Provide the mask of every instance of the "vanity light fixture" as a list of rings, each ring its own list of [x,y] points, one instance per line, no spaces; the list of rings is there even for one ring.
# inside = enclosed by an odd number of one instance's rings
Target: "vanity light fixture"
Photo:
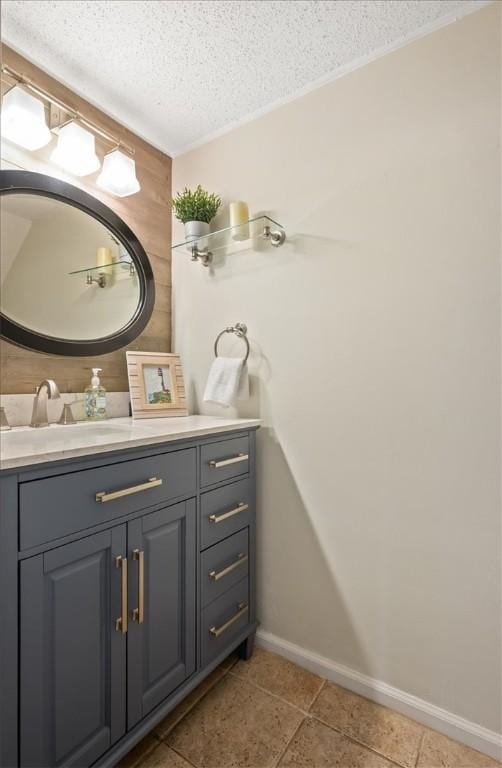
[[[86,176],[98,170],[101,164],[95,150],[95,137],[112,145],[113,149],[104,157],[103,167],[98,180],[99,186],[111,194],[122,197],[134,194],[141,189],[135,173],[134,148],[118,137],[94,123],[83,114],[11,67],[2,63],[1,72],[10,88],[3,98],[1,114],[1,135],[29,150],[37,150],[50,142],[54,130],[58,135],[57,145],[51,156],[52,160],[65,170],[76,176]],[[46,122],[45,105],[49,104],[49,128]]]
[[[118,147],[105,155],[101,172],[97,180],[97,185],[106,191],[120,197],[125,197],[139,191],[141,187],[136,176],[135,162],[133,158],[125,154]]]
[[[83,128],[73,120],[59,129],[58,142],[51,156],[52,160],[62,168],[76,176],[86,176],[98,170],[100,166],[100,162],[95,150],[95,136],[89,131]]]
[[[48,144],[52,137],[51,133],[46,123],[44,102],[30,94],[20,86],[15,86],[4,95],[1,113],[1,135],[10,141],[29,150],[36,150]]]

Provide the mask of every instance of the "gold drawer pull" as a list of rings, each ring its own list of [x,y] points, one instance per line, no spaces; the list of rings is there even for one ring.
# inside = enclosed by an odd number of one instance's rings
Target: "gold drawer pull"
[[[133,621],[141,625],[144,621],[144,550],[134,549],[133,552],[133,559],[138,562],[138,607],[132,610],[132,617]]]
[[[239,502],[238,506],[220,515],[212,514],[208,518],[210,523],[219,523],[223,521],[228,518],[247,510],[249,505],[247,503]]]
[[[213,460],[209,461],[210,468],[215,469],[224,467],[230,465],[248,460],[249,456],[248,454],[240,453],[236,456],[230,457],[226,459],[218,460]]]
[[[115,565],[117,569],[121,569],[121,616],[115,620],[115,627],[116,631],[126,634],[128,630],[128,562],[126,557],[120,556],[115,557]]]
[[[209,630],[209,632],[213,637],[218,638],[222,634],[234,623],[242,616],[248,611],[248,605],[245,603],[239,603],[237,606],[238,611],[234,616],[218,628],[213,626]]]
[[[248,560],[248,556],[243,553],[239,553],[236,560],[231,564],[225,568],[218,572],[214,571],[209,572],[209,578],[214,581],[217,581],[223,577],[230,573],[235,569],[242,564],[246,563]]]
[[[146,482],[133,486],[119,490],[110,492],[100,492],[96,493],[95,500],[102,503],[108,502],[125,496],[141,492],[163,484],[163,480],[155,477],[148,479]]]

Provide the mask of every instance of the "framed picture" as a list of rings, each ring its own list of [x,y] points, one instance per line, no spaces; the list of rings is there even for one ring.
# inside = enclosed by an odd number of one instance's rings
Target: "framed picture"
[[[186,405],[184,384],[180,357],[176,354],[126,351],[127,366],[133,418],[147,418],[185,416],[189,414]]]

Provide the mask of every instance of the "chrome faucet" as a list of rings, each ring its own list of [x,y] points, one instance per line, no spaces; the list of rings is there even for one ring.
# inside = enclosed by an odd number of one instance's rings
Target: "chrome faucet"
[[[47,407],[47,400],[60,398],[60,392],[54,380],[46,379],[37,387],[36,394],[34,398],[32,417],[30,426],[36,428],[49,426]],[[44,388],[47,390],[47,398],[41,398],[40,396]]]

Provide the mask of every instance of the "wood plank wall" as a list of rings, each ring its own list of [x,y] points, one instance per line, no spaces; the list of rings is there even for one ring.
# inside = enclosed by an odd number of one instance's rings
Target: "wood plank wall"
[[[155,352],[170,352],[171,345],[171,158],[144,141],[3,44],[2,49],[2,61],[24,75],[134,148],[137,174],[142,190],[134,195],[121,199],[106,194],[95,185],[96,174],[83,179],[69,178],[65,179],[101,200],[123,218],[140,239],[149,257],[154,272],[156,291],[155,307],[150,321],[143,333],[128,347],[106,355],[90,358],[51,356],[22,349],[0,339],[0,394],[32,393],[37,385],[46,377],[54,378],[62,392],[82,392],[89,382],[91,365],[98,365],[103,368],[102,381],[108,391],[128,391],[128,385],[125,349],[130,349]],[[36,153],[23,153],[23,160],[18,163],[26,169],[46,173],[55,168],[49,165],[48,156],[54,145],[52,141],[49,146]],[[111,148],[109,143],[96,139],[97,152],[100,157]]]

